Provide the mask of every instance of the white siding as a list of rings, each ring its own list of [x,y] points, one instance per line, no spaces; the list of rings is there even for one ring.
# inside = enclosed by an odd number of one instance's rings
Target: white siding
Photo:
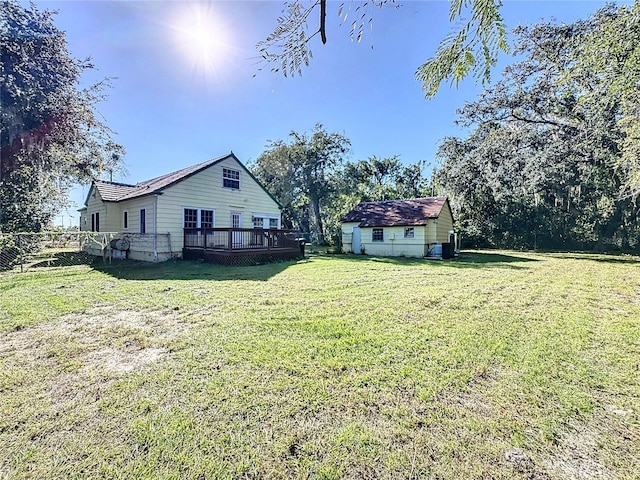
[[[347,223],[343,223],[341,226],[342,240],[342,253],[358,253],[360,252],[353,252],[352,239],[353,232],[353,228],[359,225],[359,222],[351,222]]]
[[[277,224],[281,225],[280,209],[276,203],[234,158],[228,158],[166,188],[162,193],[120,202],[103,202],[96,188],[92,186],[86,210],[81,213],[81,230],[91,230],[91,214],[100,213],[100,232],[121,232],[136,235],[136,249],[132,247],[129,258],[152,261],[161,261],[173,257],[181,256],[183,245],[183,213],[185,208],[214,210],[214,227],[229,228],[231,211],[241,213],[242,223],[241,228],[252,228],[252,216],[258,212],[265,218],[277,219]],[[223,188],[222,168],[230,168],[240,172],[240,189]],[[140,236],[140,209],[146,210],[146,236]],[[128,229],[123,226],[123,211],[128,211]]]
[[[117,231],[135,234],[141,233],[140,216],[141,218],[140,210],[145,208],[146,234],[160,233],[154,231],[155,203],[155,196],[147,196],[121,202],[117,204],[119,206],[118,225]],[[123,211],[128,211],[128,228],[124,230],[122,223]]]
[[[184,208],[212,209],[215,213],[215,227],[222,228],[229,228],[231,212],[240,212],[242,216],[242,228],[252,228],[251,218],[253,212],[259,212],[277,217],[280,225],[280,211],[277,204],[253,179],[234,158],[228,158],[166,189],[163,194],[157,197],[158,207],[158,221],[157,225],[158,233],[170,233],[172,251],[181,253],[183,245],[183,214]],[[231,168],[240,171],[240,189],[223,188],[222,179],[222,168]]]
[[[110,202],[103,202],[101,196],[93,185],[88,196],[87,210],[81,214],[80,227],[81,231],[91,231],[92,225],[92,215],[99,214],[99,231],[104,232],[112,232],[120,230],[120,225],[118,219],[119,208],[118,204]]]
[[[438,218],[428,220],[424,226],[414,226],[414,238],[405,238],[405,226],[397,227],[361,227],[361,242],[365,254],[377,256],[395,256],[418,257],[426,256],[435,244],[449,242],[449,233],[453,228],[453,218],[448,202],[445,202]],[[343,252],[351,254],[353,249],[351,241],[353,229],[359,222],[342,223],[342,232]],[[373,241],[373,228],[383,228],[383,241]]]
[[[445,202],[439,216],[435,221],[436,226],[435,243],[449,243],[449,233],[453,228],[453,219],[451,211],[448,202]]]
[[[154,262],[168,260],[174,257],[170,249],[170,244],[168,235],[151,235],[129,234],[130,248],[126,253],[126,259]],[[107,234],[102,237],[97,237],[83,246],[83,250],[93,255],[99,256],[103,256],[102,246],[109,243],[110,239],[117,238],[122,234],[117,233]],[[112,251],[113,258],[125,258],[120,256],[121,252]]]
[[[414,238],[406,238],[404,236],[406,227],[362,227],[362,244],[365,254],[377,256],[393,256],[422,257],[425,253],[425,236],[426,230],[424,226],[413,226],[414,230]],[[373,228],[383,228],[383,241],[373,241]]]

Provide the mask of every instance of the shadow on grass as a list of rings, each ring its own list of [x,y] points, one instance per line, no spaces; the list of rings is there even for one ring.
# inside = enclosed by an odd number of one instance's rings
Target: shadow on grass
[[[125,260],[115,260],[110,264],[98,259],[93,265],[94,269],[118,279],[135,280],[156,280],[160,279],[173,280],[212,280],[216,281],[235,280],[266,281],[297,262],[295,261],[281,262],[250,266],[229,266],[207,263],[195,260],[173,260],[157,263],[153,263]]]
[[[304,260],[279,262],[252,266],[228,266],[208,263],[197,260],[174,260],[157,263],[127,260],[114,260],[110,263],[105,263],[101,257],[60,256],[56,254],[56,260],[44,260],[37,266],[60,266],[76,264],[89,264],[96,270],[115,278],[129,280],[211,280],[218,281],[233,280],[266,281],[285,270],[290,266],[312,260],[336,260],[361,263],[366,262],[389,265],[408,266],[420,266],[462,268],[499,268],[522,269],[527,268],[521,263],[538,261],[536,259],[509,254],[493,252],[463,252],[460,256],[449,260],[397,257],[377,257],[365,255],[337,254],[329,255],[325,254],[311,255]]]
[[[626,254],[612,254],[610,257],[608,254],[580,253],[556,253],[552,253],[553,256],[565,259],[584,260],[603,263],[618,264],[640,265],[640,256],[634,256]]]
[[[462,252],[461,256],[451,259],[439,259],[419,258],[397,257],[380,257],[365,255],[342,254],[335,257],[356,262],[369,262],[410,266],[427,265],[437,267],[466,268],[497,268],[524,269],[527,267],[516,264],[520,263],[533,262],[539,261],[537,259],[509,254],[493,252]]]
[[[25,263],[28,268],[39,268],[60,267],[80,265],[93,265],[98,257],[81,251],[65,251],[60,252],[53,252],[49,254],[41,254],[31,260],[27,260]]]

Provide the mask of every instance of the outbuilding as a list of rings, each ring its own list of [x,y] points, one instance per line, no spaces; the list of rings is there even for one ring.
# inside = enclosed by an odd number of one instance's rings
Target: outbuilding
[[[341,219],[342,246],[343,252],[381,256],[404,256],[408,257],[443,256],[451,256],[458,248],[457,237],[453,227],[453,217],[448,199],[444,196],[361,203]]]

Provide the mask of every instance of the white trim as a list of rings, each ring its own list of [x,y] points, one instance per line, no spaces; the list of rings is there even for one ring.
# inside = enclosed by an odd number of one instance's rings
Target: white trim
[[[267,219],[267,220],[276,219],[278,223],[276,228],[281,229],[281,218],[280,214],[279,214],[253,212],[251,213],[252,221],[252,225],[253,223],[253,219],[254,217],[263,219],[263,228],[270,228],[268,227],[264,227],[264,220]]]
[[[224,166],[222,166],[222,188],[226,188],[232,190],[241,190],[242,184],[242,174],[241,169],[232,168]],[[233,181],[237,181],[238,183],[238,188],[228,187],[224,185],[224,182],[225,178],[228,180]],[[238,173],[238,177],[237,179],[233,178],[227,178],[225,177],[224,172],[225,174],[225,170]]]
[[[128,209],[122,211],[122,226],[123,230],[129,230],[130,222],[130,218],[129,211]],[[125,214],[127,221],[125,225]]]
[[[139,208],[138,218],[139,222],[138,229],[140,234],[146,234],[148,229],[147,215],[148,207],[144,206]],[[144,210],[144,232],[142,231],[143,229],[142,213]]]
[[[206,207],[183,206],[181,212],[182,220],[181,224],[181,228],[185,228],[184,223],[185,225],[185,217],[184,213],[185,209],[196,210],[197,214],[196,215],[196,228],[201,228],[201,213],[203,210],[212,212],[212,228],[215,228],[216,224],[216,208]]]
[[[158,262],[157,239],[157,214],[158,194],[154,194],[153,215],[153,246],[154,262]]]
[[[96,211],[91,213],[91,231],[96,232],[100,232],[100,211],[98,210]]]
[[[229,222],[230,228],[239,228],[243,228],[243,212],[239,211],[235,211],[233,209],[230,213]],[[239,225],[238,227],[234,227],[233,224],[233,216],[236,215],[239,217]]]

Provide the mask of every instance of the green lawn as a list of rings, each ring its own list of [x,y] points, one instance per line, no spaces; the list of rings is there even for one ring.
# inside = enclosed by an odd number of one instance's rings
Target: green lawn
[[[638,257],[474,251],[452,262],[346,256],[316,256],[300,262],[236,268],[190,263],[86,265],[0,276],[0,478],[105,478],[194,479],[241,478],[640,479],[640,261]]]

